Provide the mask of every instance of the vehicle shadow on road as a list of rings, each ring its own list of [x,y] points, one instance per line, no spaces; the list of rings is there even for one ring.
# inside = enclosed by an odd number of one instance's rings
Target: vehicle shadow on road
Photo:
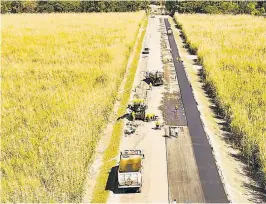
[[[143,81],[148,85],[152,82],[149,78],[146,78],[141,81]]]
[[[118,166],[115,166],[111,168],[108,178],[105,189],[106,190],[112,191],[115,194],[122,194],[135,193],[135,191],[133,190],[123,189],[119,189],[118,186],[118,178],[117,176]]]
[[[131,118],[131,114],[127,113],[117,118],[117,122],[118,121],[125,118],[129,120],[133,120]]]

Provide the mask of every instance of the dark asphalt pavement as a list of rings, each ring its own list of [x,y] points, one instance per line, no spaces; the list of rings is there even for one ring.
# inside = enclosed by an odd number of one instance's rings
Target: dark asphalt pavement
[[[173,58],[180,89],[183,103],[184,105],[187,120],[190,136],[191,134],[192,143],[196,161],[198,167],[200,179],[206,202],[209,203],[227,203],[229,202],[220,179],[213,155],[211,147],[208,142],[201,120],[199,111],[198,111],[196,102],[193,95],[192,89],[185,72],[184,67],[182,63],[177,61],[177,57],[180,57],[175,40],[173,35],[169,35],[168,38],[172,52],[172,56]],[[169,19],[165,19],[166,29],[170,27],[168,20]]]

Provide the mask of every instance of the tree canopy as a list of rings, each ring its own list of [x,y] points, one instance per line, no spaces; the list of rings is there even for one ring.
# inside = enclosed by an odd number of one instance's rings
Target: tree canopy
[[[63,1],[41,0],[37,0],[33,1],[1,1],[1,13],[40,13],[63,12],[132,12],[140,10],[147,9],[150,4],[155,4],[160,5],[160,1],[143,0],[119,1],[112,0],[108,1]],[[168,11],[177,11],[181,13],[198,13],[221,14],[242,14],[244,13],[254,15],[260,15],[265,13],[266,7],[266,2],[262,1],[258,1],[254,2],[250,1],[187,1],[167,0],[165,5]]]
[[[174,10],[180,13],[199,13],[220,14],[242,14],[244,13],[254,15],[261,15],[265,13],[266,7],[266,2],[260,1],[253,2],[251,1],[197,1],[183,1],[171,0],[166,2],[166,8],[171,11]]]
[[[56,1],[43,0],[39,1],[1,1],[1,13],[40,13],[63,12],[131,12],[146,9],[150,3],[149,1],[144,1],[140,0],[134,1],[112,1],[114,0],[108,1]]]

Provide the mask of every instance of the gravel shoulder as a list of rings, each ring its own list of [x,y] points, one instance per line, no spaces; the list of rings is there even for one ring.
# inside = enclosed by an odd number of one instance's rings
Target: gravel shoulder
[[[180,36],[180,30],[174,27],[174,23],[171,18],[171,23],[175,33],[175,39],[177,43],[180,55],[182,59],[188,79],[192,87],[194,96],[197,102],[198,106],[204,126],[205,132],[206,132],[212,147],[218,169],[225,187],[229,199],[234,203],[264,202],[265,197],[256,183],[249,175],[246,164],[241,160],[240,151],[232,146],[229,139],[234,136],[226,129],[226,122],[222,119],[218,118],[214,111],[215,110],[215,106],[203,89],[204,85],[202,82],[199,74],[202,68],[200,65],[196,64],[197,59],[197,55],[191,55],[184,47],[185,44]]]
[[[110,115],[109,121],[106,127],[103,132],[101,139],[100,139],[96,148],[95,153],[92,159],[93,163],[89,166],[86,181],[84,185],[84,190],[83,203],[90,203],[93,197],[93,191],[95,187],[99,172],[100,169],[103,164],[103,158],[104,152],[108,147],[110,143],[111,137],[113,131],[113,127],[117,116],[117,112],[119,108],[120,104],[120,100],[117,100],[115,104],[114,105],[113,114]],[[118,97],[119,99],[122,96],[128,73],[128,71],[133,61],[133,57],[134,57],[136,51],[137,43],[135,43],[135,45],[128,61],[128,62],[125,75],[123,80],[119,88]],[[141,27],[140,29],[137,38],[137,40],[139,40],[142,32],[144,31]]]

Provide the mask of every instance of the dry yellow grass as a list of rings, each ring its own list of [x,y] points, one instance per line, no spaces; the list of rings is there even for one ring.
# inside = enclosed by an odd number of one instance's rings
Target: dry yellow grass
[[[103,158],[103,163],[100,169],[100,172],[97,178],[97,183],[93,191],[92,203],[106,203],[109,195],[109,191],[105,189],[109,175],[110,169],[115,166],[116,162],[115,157],[118,155],[123,127],[123,121],[119,119],[114,125],[111,137],[111,140],[108,147],[104,153]],[[131,65],[129,68],[129,72],[126,80],[123,94],[119,109],[117,115],[120,116],[124,114],[128,105],[129,100],[133,84],[136,71],[138,67],[138,64],[142,47],[142,43],[146,32],[146,28],[148,23],[147,17],[143,22],[142,28],[144,28],[139,39],[138,40],[135,53],[134,52],[134,57]]]
[[[2,181],[1,202],[80,202],[82,198],[83,185],[90,160],[101,131],[104,126],[115,101],[118,88],[124,75],[127,61],[136,37],[137,30],[144,15],[143,11],[136,13],[81,14],[40,14],[6,15],[2,16],[2,128],[1,159]]]
[[[204,68],[206,76],[206,81],[209,86],[214,92],[216,97],[216,101],[222,109],[230,122],[230,125],[235,136],[240,138],[241,146],[244,154],[248,157],[250,163],[254,166],[259,164],[262,175],[266,176],[266,137],[265,133],[266,121],[266,37],[266,19],[262,17],[256,17],[245,15],[234,16],[226,15],[176,15],[175,18],[182,28],[186,38],[187,42],[192,50],[196,51]]]

